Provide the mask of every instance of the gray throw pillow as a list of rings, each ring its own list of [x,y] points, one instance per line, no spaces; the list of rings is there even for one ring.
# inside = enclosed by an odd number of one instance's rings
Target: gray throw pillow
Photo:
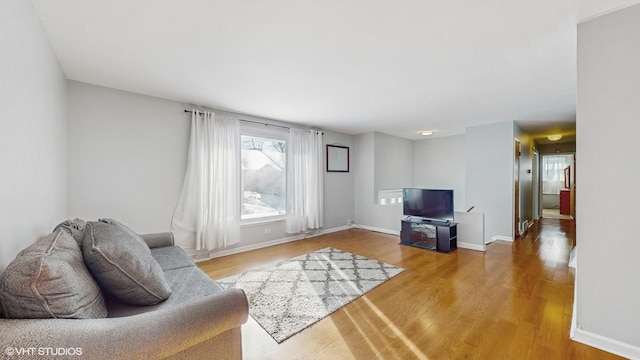
[[[152,256],[148,246],[141,237],[117,224],[98,221],[99,222],[88,222],[85,228],[85,234],[82,247],[85,263],[97,281],[104,290],[123,302],[135,305],[152,305],[160,302],[171,296],[171,290],[158,263]]]
[[[0,281],[0,303],[2,307],[2,312],[6,318],[103,318],[107,316],[107,310],[103,296],[97,284],[85,266],[80,248],[77,243],[69,233],[62,229],[58,229],[22,251],[17,256],[7,267]]]

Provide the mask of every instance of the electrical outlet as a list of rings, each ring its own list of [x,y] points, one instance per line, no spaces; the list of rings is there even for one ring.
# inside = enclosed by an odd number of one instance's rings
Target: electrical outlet
[[[348,227],[349,226],[352,226],[353,224],[353,222],[350,218],[347,222]]]
[[[264,230],[264,234],[266,235],[271,234],[271,230],[272,229],[268,228]]]

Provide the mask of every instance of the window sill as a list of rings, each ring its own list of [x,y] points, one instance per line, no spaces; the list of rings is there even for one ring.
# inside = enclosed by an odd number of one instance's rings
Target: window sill
[[[249,219],[241,220],[240,224],[242,228],[243,227],[255,226],[260,225],[272,223],[282,222],[286,220],[286,217],[283,215],[277,215],[279,216],[265,217],[253,219]]]

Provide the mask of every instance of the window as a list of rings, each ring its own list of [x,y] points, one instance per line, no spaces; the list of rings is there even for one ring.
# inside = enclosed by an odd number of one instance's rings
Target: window
[[[543,194],[560,194],[560,189],[564,188],[564,169],[572,163],[573,159],[573,155],[545,155],[542,159],[542,180]]]
[[[241,219],[246,220],[278,216],[283,216],[286,212],[286,151],[287,147],[286,134],[272,134],[255,130],[253,131],[243,131],[241,138],[241,162],[242,202]]]

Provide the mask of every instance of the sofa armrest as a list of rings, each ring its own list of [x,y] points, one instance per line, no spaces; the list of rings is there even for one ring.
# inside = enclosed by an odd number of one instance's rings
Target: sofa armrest
[[[158,233],[146,234],[140,235],[145,242],[147,243],[150,248],[162,247],[167,246],[174,246],[174,237],[172,232],[161,232],[163,233]]]
[[[230,289],[214,295],[174,307],[126,317],[99,319],[32,319],[26,320],[0,319],[0,349],[12,348],[17,349],[72,349],[76,354],[80,351],[83,359],[159,359],[178,354],[241,325],[246,322],[248,315],[248,304],[244,291],[237,289]]]

